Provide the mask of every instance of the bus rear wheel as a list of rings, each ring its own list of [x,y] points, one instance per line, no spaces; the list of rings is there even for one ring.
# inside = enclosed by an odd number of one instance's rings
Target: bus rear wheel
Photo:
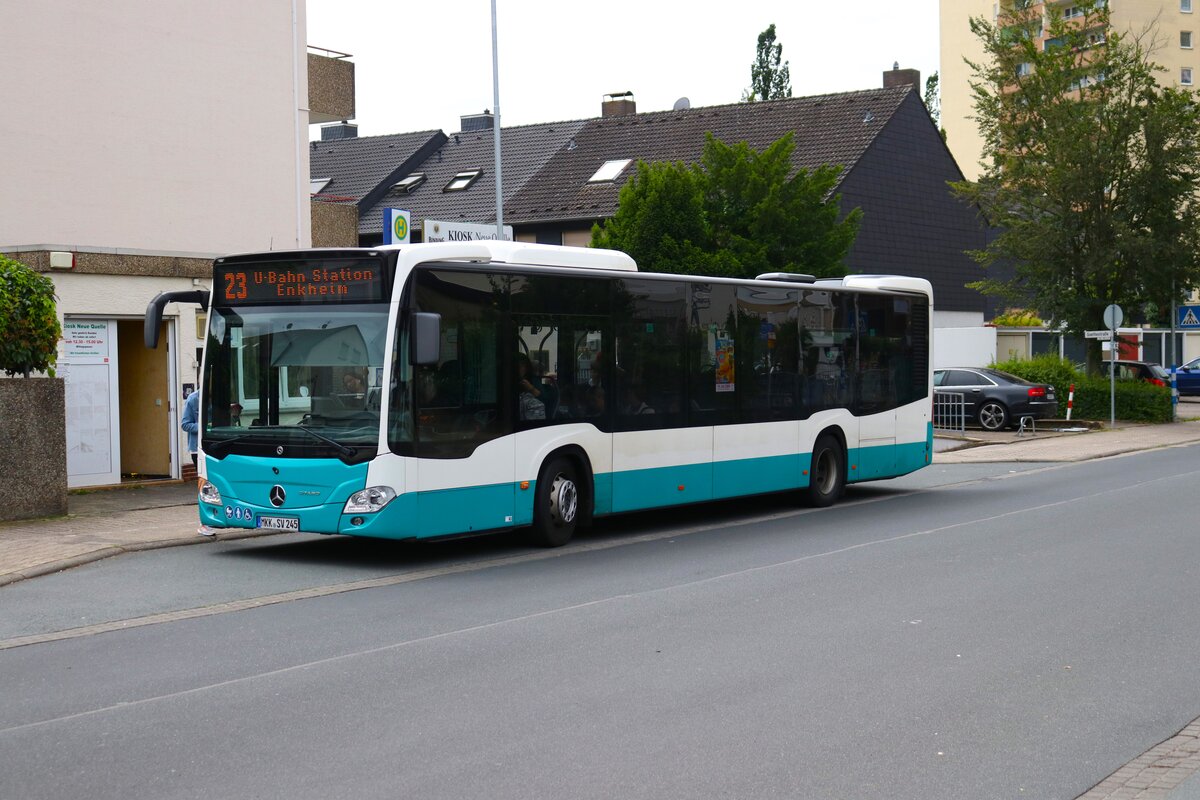
[[[810,481],[805,493],[805,499],[808,505],[815,507],[826,507],[831,505],[841,497],[845,487],[846,469],[845,453],[837,438],[829,434],[823,434],[817,438],[813,449],[809,475]]]
[[[557,458],[545,464],[537,482],[535,492],[535,503],[531,536],[533,543],[545,547],[558,547],[566,544],[574,535],[580,517],[580,494],[578,471],[573,462],[565,458]]]

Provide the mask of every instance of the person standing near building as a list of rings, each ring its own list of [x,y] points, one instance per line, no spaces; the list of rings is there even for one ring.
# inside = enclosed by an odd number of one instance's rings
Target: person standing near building
[[[198,410],[200,394],[197,389],[186,398],[182,416],[180,426],[188,435],[188,447],[194,467],[197,466],[198,438],[199,425]]]

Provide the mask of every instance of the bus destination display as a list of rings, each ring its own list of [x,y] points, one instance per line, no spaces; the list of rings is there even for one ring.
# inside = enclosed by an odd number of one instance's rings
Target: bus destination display
[[[288,262],[218,265],[215,272],[217,302],[222,305],[236,305],[273,303],[340,302],[381,302],[389,300],[382,261],[364,260],[360,261]]]

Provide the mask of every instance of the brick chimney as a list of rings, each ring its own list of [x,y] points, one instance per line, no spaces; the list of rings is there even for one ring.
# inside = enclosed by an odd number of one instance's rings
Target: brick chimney
[[[490,110],[485,109],[481,114],[465,115],[460,115],[461,132],[466,132],[488,130],[494,129],[494,116]]]
[[[920,88],[920,74],[919,70],[911,69],[900,69],[898,62],[894,62],[893,70],[883,72],[883,88],[893,88],[910,85],[919,90]]]
[[[321,127],[321,140],[325,141],[347,139],[357,137],[357,125],[344,121],[338,124],[326,125]]]
[[[636,114],[636,103],[632,92],[627,92],[612,93],[604,95],[602,103],[602,117],[611,117],[631,115]]]

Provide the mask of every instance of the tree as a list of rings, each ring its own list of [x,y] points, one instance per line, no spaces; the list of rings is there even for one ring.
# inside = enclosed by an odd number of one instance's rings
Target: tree
[[[0,369],[10,375],[20,374],[28,378],[31,372],[42,371],[53,373],[53,366],[56,360],[56,347],[62,331],[56,315],[53,283],[49,279],[17,261],[0,256]]]
[[[781,62],[782,44],[776,44],[775,24],[772,24],[758,36],[755,61],[751,65],[752,82],[750,87],[743,95],[743,101],[750,102],[788,98],[792,96],[788,61]]]
[[[1078,15],[1067,21],[1058,6],[1049,6],[1045,45],[1042,41],[1043,7],[1017,8],[994,24],[983,18],[971,19],[971,29],[986,47],[987,63],[972,64],[975,114],[985,141],[984,171],[979,180],[954,185],[961,198],[978,205],[999,233],[985,250],[972,254],[985,269],[1011,263],[1013,279],[987,278],[973,285],[986,292],[1035,307],[1052,324],[1065,323],[1072,333],[1102,327],[1102,309],[1114,302],[1139,317],[1150,303],[1162,309],[1200,279],[1200,221],[1195,204],[1200,182],[1200,145],[1193,136],[1200,124],[1200,110],[1190,92],[1159,86],[1143,40],[1112,31],[1104,3],[1077,3]],[[1098,350],[1091,351],[1089,361],[1098,361]]]
[[[934,72],[926,78],[923,101],[935,126],[938,126],[945,139],[945,131],[940,126],[940,99],[939,84],[940,80],[938,72]]]
[[[747,277],[774,271],[797,272],[836,277],[846,272],[842,262],[855,239],[862,212],[856,208],[840,220],[839,195],[832,194],[842,168],[826,165],[811,171],[792,169],[793,136],[789,133],[759,153],[744,143],[728,145],[708,134],[700,164],[639,162],[635,176],[621,189],[618,210],[610,220],[593,228],[592,246],[621,250],[632,256],[643,270],[671,273]]]

